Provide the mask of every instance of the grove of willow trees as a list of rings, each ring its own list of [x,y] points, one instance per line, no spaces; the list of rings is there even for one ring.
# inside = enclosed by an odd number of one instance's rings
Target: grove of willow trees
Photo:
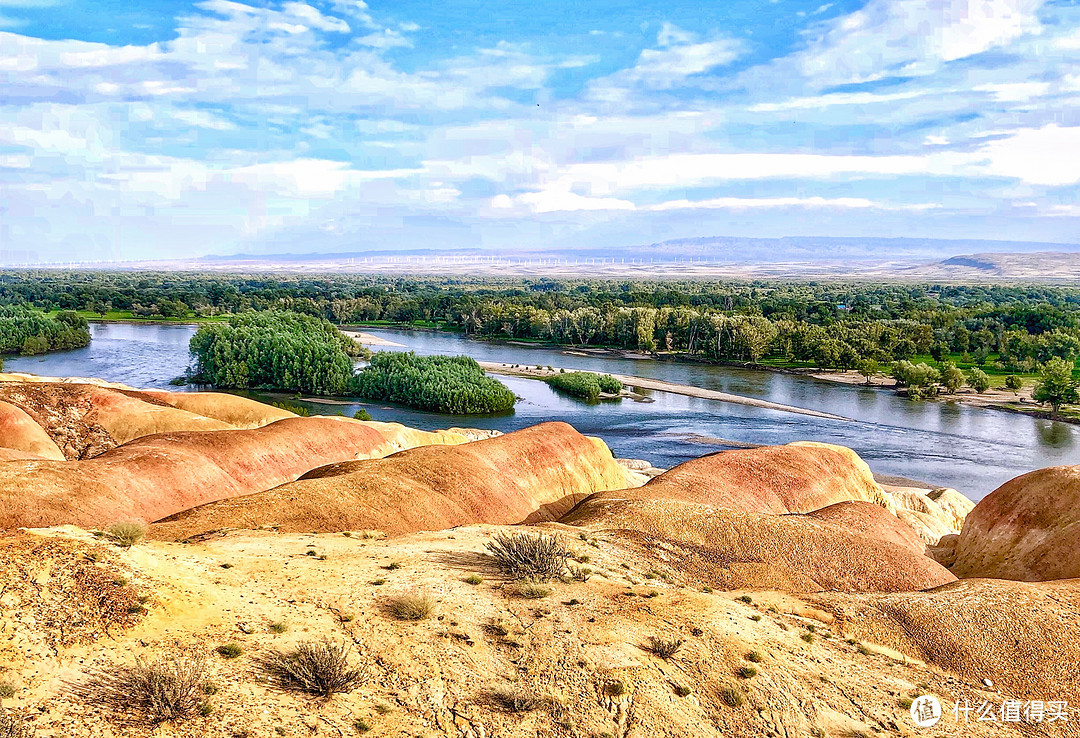
[[[191,381],[223,388],[268,388],[324,395],[341,394],[346,390],[353,373],[353,356],[359,353],[359,346],[324,319],[307,315],[277,311],[247,313],[230,318],[227,323],[213,323],[201,325],[190,341],[190,349],[195,361]]]
[[[370,364],[354,377],[350,386],[351,392],[366,399],[395,402],[419,409],[451,414],[489,414],[511,410],[516,400],[514,393],[498,380],[487,376],[475,360],[465,356],[418,356],[411,352],[378,352],[372,358]]]
[[[62,311],[54,315],[47,315],[40,311],[24,306],[0,305],[0,354],[11,354],[34,355],[56,350],[68,350],[88,345],[91,339],[86,320],[73,312]]]

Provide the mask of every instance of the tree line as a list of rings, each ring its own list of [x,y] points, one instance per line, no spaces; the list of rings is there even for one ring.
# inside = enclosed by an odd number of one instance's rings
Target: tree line
[[[87,346],[91,340],[87,321],[74,312],[63,311],[50,315],[24,305],[0,305],[0,354],[34,355],[57,350],[68,350]]]

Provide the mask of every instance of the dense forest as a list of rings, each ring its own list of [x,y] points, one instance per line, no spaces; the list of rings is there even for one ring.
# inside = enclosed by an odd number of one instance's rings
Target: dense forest
[[[452,414],[488,414],[510,410],[517,399],[512,391],[496,379],[487,376],[475,360],[465,356],[418,356],[411,352],[378,352],[372,358],[370,364],[355,376],[350,386],[352,392],[367,399],[396,402],[419,409]]]
[[[91,339],[86,320],[73,311],[61,311],[53,315],[46,315],[42,311],[21,305],[0,305],[0,354],[12,354],[33,355],[55,350],[67,350],[88,345]]]
[[[768,282],[530,280],[402,279],[356,275],[282,276],[241,276],[168,273],[30,272],[0,272],[0,303],[27,304],[47,310],[83,310],[101,316],[208,318],[251,310],[288,310],[324,318],[335,324],[385,323],[439,326],[481,337],[538,340],[570,345],[605,346],[653,352],[672,352],[713,361],[789,363],[837,369],[855,368],[864,361],[887,363],[919,357],[950,358],[960,364],[1000,372],[1033,372],[1054,357],[1073,362],[1080,353],[1080,289],[1027,286],[973,286]]]
[[[190,349],[196,363],[190,381],[222,388],[271,388],[325,395],[341,394],[347,389],[353,373],[353,356],[358,355],[361,348],[324,319],[308,315],[278,311],[248,313],[230,318],[228,322],[202,325],[191,339]]]

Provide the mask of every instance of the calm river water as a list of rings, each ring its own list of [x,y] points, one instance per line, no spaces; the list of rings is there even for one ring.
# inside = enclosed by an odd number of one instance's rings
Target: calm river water
[[[479,360],[607,371],[653,378],[750,396],[852,418],[856,422],[844,422],[655,392],[651,404],[624,400],[588,405],[558,394],[539,381],[509,377],[499,378],[521,397],[513,413],[491,417],[453,417],[385,405],[309,406],[316,412],[352,412],[364,406],[376,420],[395,420],[424,430],[458,425],[509,431],[547,420],[565,420],[584,433],[601,436],[618,455],[645,459],[667,468],[687,459],[741,444],[779,444],[801,439],[843,444],[856,450],[876,472],[918,479],[956,488],[976,501],[1013,476],[1039,467],[1080,462],[1080,427],[999,411],[977,409],[950,402],[912,402],[887,391],[844,386],[800,376],[694,364],[572,355],[556,349],[514,344],[469,341],[454,334],[380,329],[368,331],[422,354],[467,354]],[[183,373],[188,363],[187,344],[194,326],[94,324],[92,344],[83,349],[37,357],[7,358],[4,369],[53,376],[91,376],[141,387],[168,388],[168,380]]]

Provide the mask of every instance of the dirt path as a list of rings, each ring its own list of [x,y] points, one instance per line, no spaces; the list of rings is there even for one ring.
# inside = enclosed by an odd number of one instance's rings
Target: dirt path
[[[814,410],[739,395],[653,379],[619,374],[610,374],[624,384],[639,388],[672,393],[692,397],[811,416],[827,419],[853,422],[850,418]],[[536,379],[543,379],[558,373],[558,369],[515,366],[506,363],[481,361],[479,366],[492,373]]]

